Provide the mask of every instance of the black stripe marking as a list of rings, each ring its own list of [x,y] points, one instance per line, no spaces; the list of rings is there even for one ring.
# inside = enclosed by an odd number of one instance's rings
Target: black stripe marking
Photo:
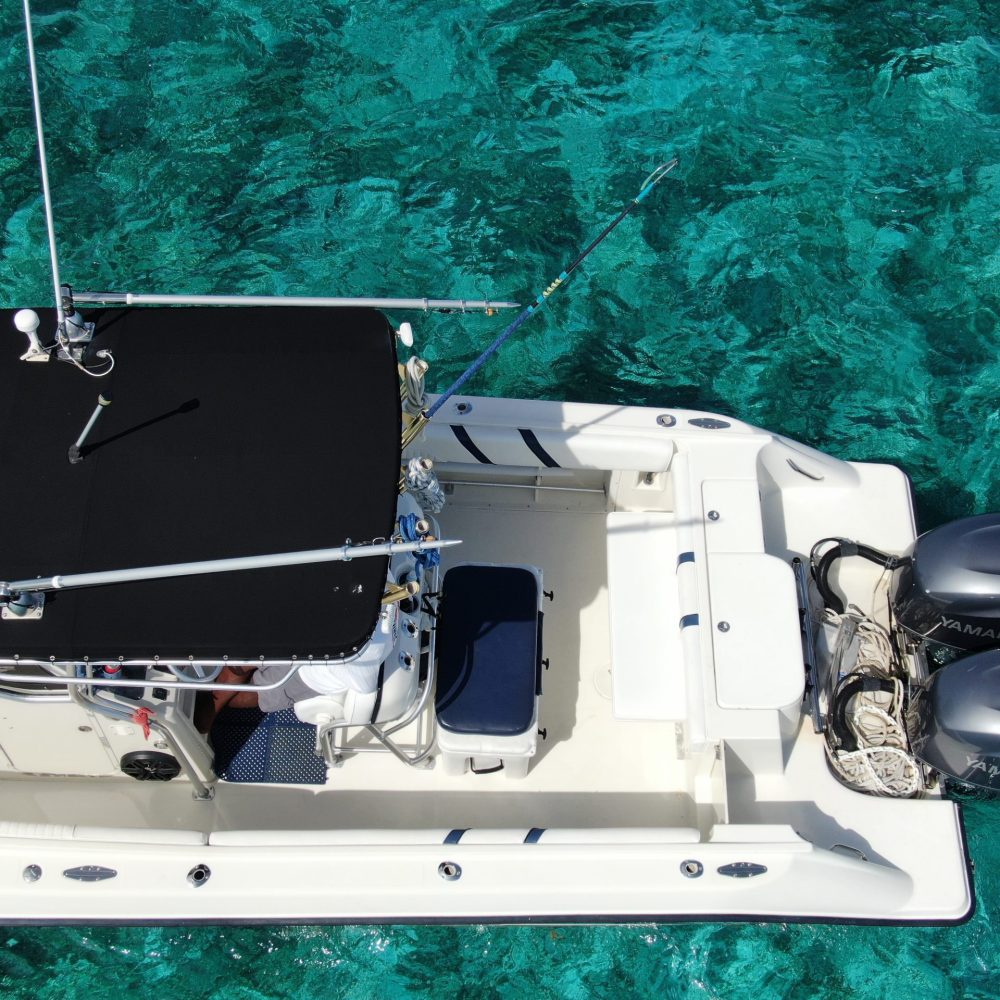
[[[473,441],[465,428],[459,425],[450,425],[453,432],[456,438],[470,454],[483,464],[494,464],[476,445]]]
[[[462,829],[453,829],[446,837],[443,842],[443,844],[450,845],[458,844],[465,832],[467,832],[468,828]]]
[[[519,428],[519,432],[525,443],[535,456],[548,468],[560,468],[559,463],[552,458],[541,445],[533,431],[529,429]]]
[[[385,676],[385,669],[387,661],[383,661],[379,669],[377,683],[378,684],[375,701],[371,714],[371,721],[374,722],[378,721],[378,714],[380,710]]]
[[[524,844],[534,844],[538,843],[545,830],[544,828],[532,828],[527,833],[523,841]]]
[[[536,651],[536,679],[535,692],[536,696],[541,696],[543,692],[542,687],[543,662],[542,651],[543,625],[544,613],[538,612],[537,628]]]

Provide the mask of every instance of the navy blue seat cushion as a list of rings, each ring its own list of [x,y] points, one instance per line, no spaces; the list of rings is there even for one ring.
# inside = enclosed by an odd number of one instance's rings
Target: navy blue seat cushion
[[[533,723],[539,650],[538,583],[532,571],[512,566],[457,566],[445,574],[437,641],[438,667],[436,709],[438,725],[449,732],[501,736],[522,735]]]

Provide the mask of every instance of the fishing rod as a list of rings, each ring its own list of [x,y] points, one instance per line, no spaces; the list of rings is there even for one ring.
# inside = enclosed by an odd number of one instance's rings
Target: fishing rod
[[[645,180],[635,198],[630,201],[618,215],[506,328],[479,356],[453,384],[427,409],[421,411],[406,430],[402,440],[402,448],[412,443],[426,425],[449,399],[479,371],[483,366],[522,325],[545,305],[546,301],[586,259],[651,192],[656,185],[678,165],[678,159],[674,158],[656,168]]]

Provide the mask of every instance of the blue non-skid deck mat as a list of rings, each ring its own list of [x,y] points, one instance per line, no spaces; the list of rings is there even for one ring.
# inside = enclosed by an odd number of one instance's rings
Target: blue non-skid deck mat
[[[211,739],[215,752],[215,771],[223,781],[243,783],[325,784],[326,768],[324,761],[315,754],[315,727],[299,720],[291,708],[272,713],[264,713],[256,708],[236,709],[227,707],[219,713],[211,729]]]

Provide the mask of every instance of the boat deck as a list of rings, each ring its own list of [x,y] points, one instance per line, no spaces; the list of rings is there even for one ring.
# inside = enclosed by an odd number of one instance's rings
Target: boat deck
[[[678,760],[675,724],[615,719],[612,712],[606,559],[606,514],[601,512],[560,512],[450,503],[441,520],[446,537],[461,538],[463,545],[445,552],[444,568],[464,561],[535,565],[543,570],[545,587],[555,598],[544,602],[543,654],[551,663],[544,675],[538,726],[546,732],[526,778],[514,781],[500,773],[448,776],[439,768],[406,768],[388,754],[364,754],[347,758],[341,767],[331,769],[326,788],[352,800],[352,824],[377,826],[450,824],[484,827],[533,826],[697,826],[689,763]],[[413,801],[404,809],[399,795]]]
[[[932,794],[921,800],[881,800],[851,791],[835,781],[807,717],[780,711],[786,702],[738,707],[720,704],[712,630],[685,664],[686,697],[618,708],[657,719],[619,719],[614,703],[622,677],[639,680],[676,663],[661,625],[678,618],[660,599],[676,590],[683,615],[712,612],[721,568],[733,565],[732,531],[737,528],[757,566],[804,551],[822,529],[806,494],[821,477],[800,476],[779,451],[769,472],[795,476],[788,489],[761,490],[748,472],[758,442],[745,437],[717,453],[679,450],[667,471],[622,475],[594,465],[538,473],[557,489],[534,491],[534,472],[497,464],[479,469],[446,453],[437,464],[450,498],[439,519],[441,535],[464,543],[443,553],[444,569],[466,562],[536,566],[554,599],[543,601],[545,671],[538,723],[545,733],[524,779],[500,773],[451,775],[443,766],[407,767],[387,753],[348,753],[320,786],[215,782],[213,799],[197,801],[189,781],[135,782],[112,771],[125,741],[141,741],[130,724],[110,725],[68,701],[0,703],[0,721],[24,736],[8,746],[0,836],[11,857],[30,842],[33,862],[53,871],[88,862],[119,871],[108,890],[108,913],[136,915],[135,896],[149,897],[150,867],[166,887],[156,897],[156,917],[301,919],[346,914],[354,918],[565,916],[730,915],[955,921],[968,914],[970,899],[958,810]],[[877,470],[859,469],[856,484],[832,481],[826,502],[838,527],[865,527],[864,503],[873,495],[912,531],[905,481]],[[619,566],[620,543],[614,529],[624,518],[646,518],[655,527]],[[19,910],[44,919],[52,909],[22,881],[20,861],[11,867]],[[769,653],[746,661],[763,682],[776,667],[766,613],[752,621]],[[30,775],[19,760],[41,761],[57,761],[72,745],[75,775]],[[214,889],[194,897],[183,874],[208,859]],[[188,689],[170,705],[188,739],[205,748],[183,714]],[[261,872],[278,871],[282,889],[257,902]],[[853,580],[854,572],[837,583],[865,595],[878,591],[876,579]],[[802,671],[798,636],[793,640],[780,663]],[[621,658],[618,627],[643,640]],[[676,567],[700,568],[686,594]],[[346,748],[362,749],[368,738],[359,727]],[[445,869],[467,869],[457,892]],[[750,865],[761,879],[727,879]],[[633,612],[623,619],[611,617],[624,600]]]
[[[674,722],[617,719],[612,704],[606,542],[607,524],[603,494],[569,497],[573,509],[541,510],[519,494],[494,489],[489,495],[500,503],[483,502],[480,488],[457,489],[442,517],[442,532],[464,543],[445,552],[444,569],[461,562],[489,562],[540,566],[553,600],[544,600],[543,654],[551,663],[544,676],[538,727],[545,731],[526,778],[512,780],[502,773],[449,775],[440,767],[406,767],[388,753],[348,753],[341,766],[330,768],[324,787],[217,783],[213,803],[192,802],[185,781],[157,786],[158,797],[139,806],[145,822],[166,827],[192,827],[208,831],[246,829],[398,829],[432,827],[511,829],[538,827],[694,827],[706,832],[720,816],[722,792],[698,766],[678,757],[678,729]],[[73,778],[31,782],[31,788],[23,779],[5,782],[6,819],[24,822],[135,823],[136,793],[144,800],[146,789],[126,778],[91,778],[89,788],[99,783],[107,792],[91,799],[101,807],[91,810]],[[363,730],[355,730],[350,744],[372,746]],[[412,734],[399,733],[401,744]]]

